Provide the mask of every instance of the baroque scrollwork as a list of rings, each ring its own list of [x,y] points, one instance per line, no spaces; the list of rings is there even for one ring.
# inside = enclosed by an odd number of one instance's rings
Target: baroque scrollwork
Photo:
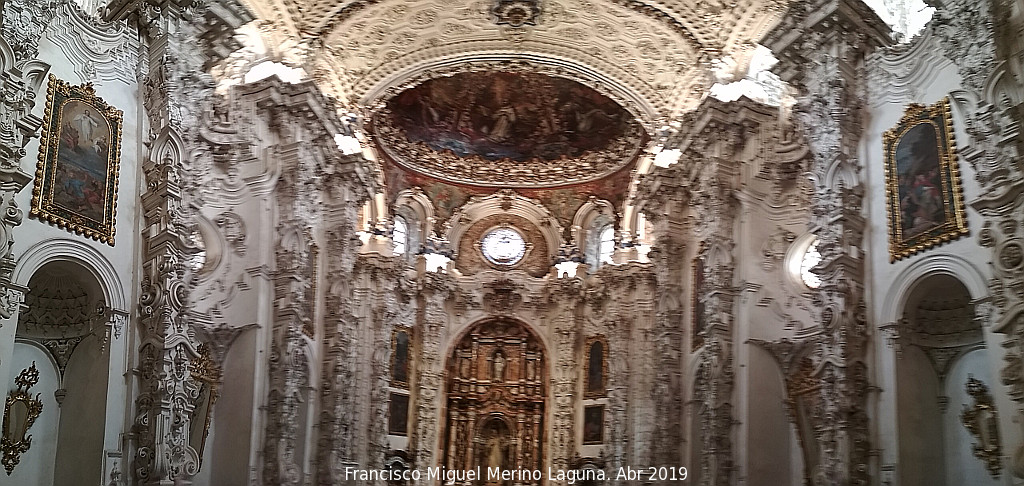
[[[43,403],[40,399],[38,393],[34,396],[29,392],[30,388],[39,382],[39,373],[33,361],[31,366],[21,371],[15,379],[16,390],[10,391],[6,398],[3,419],[3,427],[0,438],[0,451],[2,451],[2,463],[9,477],[20,461],[21,455],[28,451],[31,445],[32,435],[25,435],[43,411]]]
[[[991,475],[995,478],[1000,478],[1002,466],[1001,444],[999,432],[999,421],[993,398],[986,384],[969,375],[965,387],[966,392],[973,400],[973,404],[965,404],[961,416],[962,423],[974,437],[976,441],[972,448],[975,456],[983,462]]]

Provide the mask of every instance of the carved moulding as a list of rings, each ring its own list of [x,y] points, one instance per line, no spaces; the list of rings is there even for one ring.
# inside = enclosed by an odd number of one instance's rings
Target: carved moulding
[[[34,397],[29,393],[29,389],[39,382],[39,374],[34,361],[31,366],[21,371],[15,380],[18,389],[10,392],[7,397],[4,414],[2,436],[0,440],[0,449],[3,453],[2,463],[9,477],[13,470],[20,461],[20,456],[30,449],[32,435],[25,435],[42,412],[43,406],[38,393]]]
[[[959,238],[968,232],[949,102],[948,97],[931,106],[909,105],[903,117],[897,125],[883,134],[888,217],[890,262],[893,262],[942,243]]]
[[[998,414],[992,397],[987,386],[982,382],[969,375],[965,386],[966,392],[973,398],[974,404],[969,406],[965,403],[961,416],[962,423],[977,441],[972,448],[974,455],[984,463],[989,473],[995,478],[999,478],[1002,467],[1001,448]]]

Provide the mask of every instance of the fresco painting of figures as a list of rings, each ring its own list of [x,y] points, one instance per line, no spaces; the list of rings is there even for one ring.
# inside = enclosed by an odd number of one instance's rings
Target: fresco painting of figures
[[[473,72],[430,80],[393,98],[388,106],[395,125],[403,130],[409,141],[424,143],[438,152],[450,151],[461,157],[477,155],[490,160],[508,159],[526,161],[534,158],[548,161],[581,156],[586,152],[601,150],[626,133],[633,117],[616,103],[593,89],[571,80],[531,73]]]
[[[121,134],[123,113],[109,105],[97,96],[91,84],[73,86],[51,75],[49,79],[46,107],[30,215],[82,235],[113,245],[114,237]]]

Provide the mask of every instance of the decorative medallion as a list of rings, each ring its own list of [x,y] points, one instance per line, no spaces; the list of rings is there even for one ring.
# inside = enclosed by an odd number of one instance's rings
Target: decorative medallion
[[[895,261],[966,234],[968,231],[948,97],[931,106],[910,105],[900,122],[893,128],[885,132],[883,139],[889,222],[890,260]]]
[[[393,97],[373,117],[373,132],[377,142],[390,159],[402,167],[449,182],[482,186],[523,187],[551,187],[593,181],[612,174],[632,162],[639,153],[647,137],[641,125],[620,105],[589,87],[568,79],[532,73],[493,72],[469,72],[426,81]]]
[[[507,25],[518,28],[527,25],[536,25],[536,21],[541,11],[538,0],[499,0],[492,10],[496,18],[496,23],[500,25]]]

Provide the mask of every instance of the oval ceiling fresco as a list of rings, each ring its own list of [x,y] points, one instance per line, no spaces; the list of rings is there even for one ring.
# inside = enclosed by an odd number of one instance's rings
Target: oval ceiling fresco
[[[556,185],[591,180],[613,172],[632,161],[645,139],[645,132],[631,114],[607,97],[590,88],[572,80],[532,73],[468,72],[426,81],[391,98],[374,119],[374,129],[378,140],[393,159],[401,165],[445,179],[464,183],[494,185]]]

